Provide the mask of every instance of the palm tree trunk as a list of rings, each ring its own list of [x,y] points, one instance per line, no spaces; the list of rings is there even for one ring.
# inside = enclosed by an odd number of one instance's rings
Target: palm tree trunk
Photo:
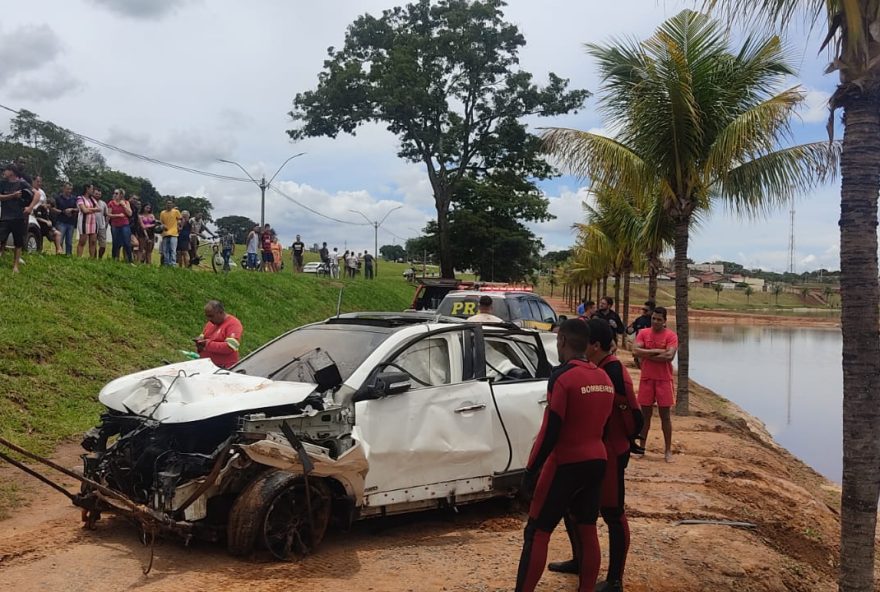
[[[656,301],[656,296],[658,285],[657,277],[659,273],[660,265],[659,259],[655,254],[650,254],[648,264],[648,299]]]
[[[624,327],[628,327],[629,325],[630,290],[631,271],[628,265],[624,270],[623,297],[623,321]],[[627,341],[625,335],[622,341],[625,350],[626,348]]]
[[[614,298],[615,305],[618,311],[620,310],[621,300],[620,301],[621,287],[621,272],[617,271],[614,276],[615,287]]]
[[[688,312],[688,273],[687,262],[690,221],[688,215],[676,221],[674,247],[675,287],[675,299],[676,331],[679,343],[676,400],[676,415],[689,415],[689,335]]]
[[[878,500],[880,493],[880,438],[876,435],[880,421],[880,288],[878,284],[877,235],[878,214],[877,203],[880,190],[880,96],[868,93],[846,100],[844,120],[845,126],[841,168],[842,177],[840,230],[842,356],[843,378],[843,463],[841,509],[840,592],[870,592],[874,590],[874,556]]]

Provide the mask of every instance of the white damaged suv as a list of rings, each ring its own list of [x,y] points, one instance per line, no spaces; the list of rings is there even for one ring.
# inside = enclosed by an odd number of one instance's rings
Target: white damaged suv
[[[107,408],[100,425],[86,433],[83,475],[90,480],[75,501],[89,524],[106,511],[125,515],[148,529],[225,542],[231,554],[246,555],[261,547],[285,561],[313,551],[332,522],[344,528],[356,519],[458,505],[515,493],[542,419],[551,364],[540,333],[508,324],[482,325],[420,313],[355,313],[300,327],[260,347],[228,371],[201,360],[165,366],[116,379],[101,389],[100,400]]]

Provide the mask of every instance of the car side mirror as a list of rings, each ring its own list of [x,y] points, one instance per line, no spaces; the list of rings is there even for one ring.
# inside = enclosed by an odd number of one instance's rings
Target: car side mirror
[[[367,400],[373,400],[402,393],[408,391],[412,385],[411,380],[408,374],[400,372],[385,372],[377,374],[372,383],[366,385],[355,394],[351,401],[355,403]]]

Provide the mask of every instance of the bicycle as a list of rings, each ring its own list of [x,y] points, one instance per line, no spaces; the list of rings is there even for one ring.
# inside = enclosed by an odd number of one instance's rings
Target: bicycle
[[[231,262],[231,256],[229,265],[226,265],[221,251],[219,238],[211,238],[209,239],[201,238],[196,251],[197,256],[191,261],[191,266],[196,267],[206,267],[210,266],[215,273],[222,271],[226,273],[230,272],[230,266],[235,264]]]

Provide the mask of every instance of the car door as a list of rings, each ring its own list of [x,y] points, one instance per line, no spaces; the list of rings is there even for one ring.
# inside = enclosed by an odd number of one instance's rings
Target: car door
[[[492,417],[495,440],[491,464],[494,475],[524,469],[543,418],[549,368],[543,349],[543,342],[538,344],[539,335],[533,332],[514,333],[486,332],[483,338],[483,355],[474,356],[478,360],[485,360],[483,367],[475,367],[475,375],[484,374],[486,386],[498,407]]]
[[[356,403],[355,437],[364,445],[369,464],[365,490],[368,505],[383,505],[459,495],[490,489],[491,457],[493,449],[493,425],[490,395],[484,383],[474,380],[470,354],[472,328],[464,327],[423,336],[393,353],[376,370],[387,369],[408,374],[412,377],[410,390],[400,394]]]

